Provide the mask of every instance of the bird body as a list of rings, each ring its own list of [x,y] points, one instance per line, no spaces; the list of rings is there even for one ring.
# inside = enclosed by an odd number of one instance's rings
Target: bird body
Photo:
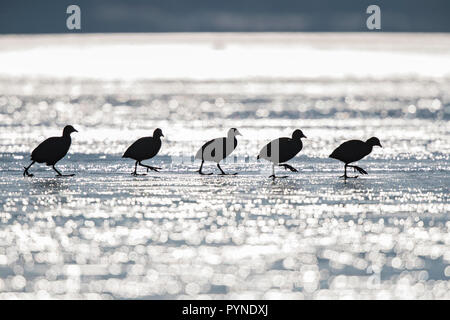
[[[218,167],[220,170],[222,175],[225,175],[225,173],[221,168],[219,162],[223,160],[227,157],[234,151],[237,146],[238,142],[236,138],[237,135],[241,135],[239,131],[235,128],[231,128],[228,132],[227,137],[223,137],[214,139],[207,142],[196,152],[195,158],[202,161],[200,168],[198,172],[203,175],[202,171],[203,163],[206,161],[216,162]]]
[[[301,139],[306,137],[301,130],[297,129],[292,133],[292,138],[286,137],[282,137],[274,140],[269,143],[262,148],[257,158],[257,160],[261,158],[272,162],[272,174],[270,177],[274,179],[276,178],[274,170],[274,165],[278,165],[297,173],[297,169],[287,164],[282,163],[289,161],[294,157],[302,150],[303,146]]]
[[[160,137],[155,137],[149,136],[151,137],[144,137],[139,139],[132,144],[125,152],[122,157],[125,158],[130,158],[136,160],[141,161],[153,158],[160,150],[162,143]]]
[[[365,170],[357,166],[351,166],[348,164],[358,161],[362,159],[371,153],[373,149],[373,146],[378,146],[382,147],[380,142],[378,138],[372,137],[366,141],[356,140],[350,140],[343,143],[333,151],[329,157],[342,161],[345,165],[344,167],[345,171],[344,176],[343,174],[344,179],[351,178],[347,176],[347,167],[353,168],[362,174],[368,174]]]
[[[337,148],[333,152],[329,157],[339,160],[347,164],[360,160],[372,152],[373,146],[367,144],[363,141],[359,140],[350,140],[343,143]]]
[[[283,163],[288,161],[297,155],[303,148],[303,144],[301,140],[295,140],[291,138],[287,137],[281,137],[283,138],[276,139],[272,141],[262,148],[257,158],[258,159],[262,158],[271,162],[277,164]]]
[[[218,163],[230,155],[234,151],[237,146],[237,140],[235,137],[231,138],[227,138],[223,137],[224,138],[217,138],[209,141],[202,146],[197,152],[195,158],[201,160],[214,162]]]
[[[41,143],[32,151],[31,156],[32,163],[27,167],[26,166],[23,175],[31,177],[34,175],[28,173],[28,170],[35,162],[40,163],[44,163],[48,166],[52,166],[54,170],[58,173],[58,176],[64,176],[55,168],[55,164],[63,158],[67,153],[70,148],[71,144],[71,138],[70,134],[73,132],[79,132],[72,127],[74,126],[68,125],[63,129],[63,135],[60,137],[52,137],[45,140]]]
[[[158,128],[154,130],[153,136],[145,137],[141,138],[137,140],[129,147],[127,149],[121,158],[128,158],[136,160],[135,165],[135,169],[132,175],[137,175],[137,165],[147,168],[147,173],[149,169],[157,172],[162,168],[154,167],[142,164],[141,161],[153,158],[160,151],[162,143],[160,138],[164,136],[161,129]]]
[[[47,139],[37,146],[32,152],[31,156],[31,160],[40,163],[46,163],[47,166],[54,165],[66,155],[71,145],[71,136],[63,137],[52,137]]]

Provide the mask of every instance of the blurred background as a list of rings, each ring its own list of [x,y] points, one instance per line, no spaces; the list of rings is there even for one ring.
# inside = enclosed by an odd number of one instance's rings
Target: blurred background
[[[0,5],[0,299],[131,299],[450,299],[450,36],[449,1],[281,0],[139,1],[135,0],[47,1],[1,0]],[[193,156],[205,141],[225,135],[229,127],[237,127],[243,135],[223,170],[240,174],[232,177],[198,176]],[[36,176],[28,180],[21,175],[32,150],[47,137],[60,135],[66,123],[76,128],[69,154],[56,165],[65,173],[77,173],[74,178],[54,179],[52,170],[36,163],[30,171]],[[306,134],[303,150],[289,163],[300,170],[272,183],[269,163],[255,160],[260,148],[272,139],[290,135],[298,127]],[[343,140],[364,139],[377,135],[383,146],[358,163],[370,174],[344,183],[340,178],[344,165],[327,157]],[[135,178],[130,175],[134,164],[121,157],[125,149],[139,137],[150,135],[159,126],[165,135],[160,153],[146,162],[163,168],[160,173]],[[66,7],[77,3],[81,9],[81,30],[66,30]],[[372,3],[381,7],[381,30],[366,30],[367,9]],[[205,172],[217,172],[214,164],[204,164]]]

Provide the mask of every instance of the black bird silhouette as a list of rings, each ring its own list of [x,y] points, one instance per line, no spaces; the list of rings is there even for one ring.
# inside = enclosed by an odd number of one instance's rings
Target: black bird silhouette
[[[73,132],[79,132],[72,127],[74,126],[68,125],[63,128],[63,135],[60,137],[52,137],[47,139],[40,144],[32,151],[31,158],[32,162],[29,166],[24,168],[23,176],[33,177],[34,175],[28,172],[29,169],[35,162],[40,163],[46,163],[47,166],[51,166],[57,173],[57,177],[68,176],[74,176],[75,174],[64,175],[56,169],[55,164],[64,157],[67,153],[71,145],[71,138],[70,134]]]
[[[365,142],[360,140],[352,140],[342,143],[339,147],[335,149],[329,157],[339,160],[345,163],[344,170],[344,175],[342,176],[345,180],[348,178],[357,178],[358,176],[351,177],[347,176],[347,167],[350,167],[362,174],[368,174],[365,170],[357,166],[349,165],[351,163],[360,160],[372,152],[373,146],[377,146],[382,147],[379,139],[375,137],[372,137]]]
[[[197,152],[195,158],[202,160],[200,168],[197,172],[202,175],[210,175],[213,173],[203,173],[202,168],[205,161],[209,161],[216,162],[218,167],[221,172],[221,175],[227,175],[220,166],[219,162],[224,159],[228,156],[234,151],[237,146],[237,141],[236,136],[241,135],[241,133],[235,128],[231,128],[228,132],[227,137],[217,138],[209,141],[204,144]],[[238,173],[233,173],[234,176]]]
[[[164,137],[161,128],[156,128],[153,133],[153,137],[144,137],[139,139],[132,144],[125,152],[121,158],[130,158],[136,160],[135,165],[135,170],[131,174],[137,176],[137,165],[147,168],[147,173],[149,169],[157,172],[162,168],[150,166],[142,164],[141,161],[153,158],[159,151],[161,147],[161,137]]]
[[[285,178],[288,176],[283,176],[279,177],[275,176],[275,165],[288,169],[293,172],[297,172],[299,171],[290,165],[283,163],[288,161],[297,155],[302,149],[303,145],[301,139],[306,137],[301,130],[297,129],[292,133],[292,138],[286,137],[282,137],[274,140],[269,143],[262,148],[257,158],[258,159],[262,158],[272,162],[272,175],[268,177],[274,179],[277,178]]]

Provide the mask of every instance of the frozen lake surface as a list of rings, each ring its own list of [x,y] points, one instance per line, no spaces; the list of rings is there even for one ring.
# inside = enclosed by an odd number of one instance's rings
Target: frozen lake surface
[[[201,79],[190,77],[192,70],[188,66],[170,79],[147,78],[116,80],[114,73],[81,68],[61,78],[39,65],[14,73],[15,57],[32,59],[41,50],[57,59],[59,52],[52,51],[52,45],[63,50],[46,37],[21,42],[20,37],[1,37],[0,61],[8,61],[0,78],[0,298],[104,298],[305,299],[340,298],[363,299],[402,299],[407,298],[450,299],[450,92],[449,63],[437,69],[433,65],[449,59],[450,37],[442,36],[428,50],[421,45],[430,38],[408,35],[413,40],[402,43],[387,37],[378,39],[377,46],[391,48],[384,55],[404,53],[407,62],[432,60],[415,76],[398,67],[393,75],[387,70],[373,70],[359,77],[349,75],[341,77],[338,69],[331,70],[329,77],[322,76],[326,69],[302,78],[296,64],[280,66],[290,72],[271,78],[256,72],[249,56],[244,74],[232,79],[224,66],[217,72],[202,69]],[[226,172],[239,171],[237,176],[200,176],[194,172],[200,165],[190,159],[205,141],[225,134],[229,127],[237,127],[242,134],[233,159],[222,166]],[[291,163],[300,173],[287,173],[288,178],[271,182],[269,164],[256,161],[256,155],[265,143],[280,136],[290,136],[295,127],[302,129],[306,136],[303,150]],[[69,155],[57,165],[65,173],[77,173],[73,178],[55,178],[52,170],[37,164],[30,169],[35,178],[23,178],[22,173],[32,149],[46,137],[60,135],[63,126],[70,123],[77,129]],[[346,36],[328,35],[323,40],[304,35],[286,39],[256,39],[256,52],[270,54],[274,47],[285,57],[303,50],[314,56],[316,49],[329,58],[343,46],[356,52],[364,51]],[[346,182],[338,178],[344,172],[341,163],[327,157],[342,141],[367,138],[378,136],[383,146],[359,163],[370,175]],[[130,176],[134,162],[120,158],[126,147],[139,137],[152,134],[155,127],[161,127],[165,136],[159,157],[146,162],[163,167],[161,172],[138,177]],[[207,68],[212,68],[214,59],[227,56],[227,43],[231,40],[231,54],[239,52],[239,36],[228,35],[204,54],[210,58]],[[143,37],[131,53],[157,46],[156,40]],[[110,63],[120,63],[126,49],[109,55]],[[107,36],[104,50],[124,39]],[[198,53],[209,39],[192,43],[192,51]],[[74,45],[85,55],[89,52],[80,37]],[[27,47],[38,39],[49,45],[43,49]],[[165,43],[169,49],[180,43],[170,38]],[[307,43],[306,47],[291,48],[292,42]],[[204,170],[217,172],[215,165],[207,164]],[[208,72],[217,76],[208,80]]]

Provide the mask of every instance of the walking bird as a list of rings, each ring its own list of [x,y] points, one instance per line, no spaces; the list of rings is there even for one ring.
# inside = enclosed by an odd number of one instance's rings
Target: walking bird
[[[345,180],[349,178],[357,178],[358,176],[351,177],[347,176],[347,167],[352,168],[362,174],[368,174],[365,170],[357,166],[349,164],[360,160],[372,152],[373,146],[377,146],[382,147],[379,139],[375,137],[372,137],[366,141],[354,140],[346,141],[336,148],[329,157],[339,160],[344,162],[344,175],[342,176]]]
[[[34,175],[27,172],[34,163],[44,163],[48,166],[52,166],[53,170],[56,171],[58,177],[68,176],[72,176],[76,175],[74,174],[63,175],[60,171],[56,169],[55,164],[60,160],[66,155],[71,145],[71,136],[70,136],[72,132],[79,132],[72,127],[74,126],[68,125],[63,128],[63,135],[60,137],[51,137],[47,139],[40,144],[32,151],[31,158],[32,162],[29,166],[24,168],[23,176],[33,177]]]
[[[301,138],[306,138],[302,131],[297,129],[292,133],[292,138],[286,137],[282,137],[274,140],[269,143],[262,148],[257,158],[258,159],[262,158],[272,162],[272,175],[268,177],[274,179],[277,178],[286,178],[287,176],[276,177],[275,173],[275,165],[288,169],[293,172],[299,172],[296,168],[284,163],[290,160],[298,154],[303,148],[303,144]]]
[[[134,172],[131,173],[132,175],[137,176],[137,165],[147,168],[147,173],[149,169],[157,172],[162,168],[146,165],[141,163],[141,161],[153,158],[160,150],[162,142],[161,141],[161,137],[165,137],[164,136],[161,129],[158,128],[153,131],[153,136],[140,138],[131,145],[125,152],[121,158],[128,158],[136,160]]]
[[[234,151],[237,146],[237,141],[236,136],[241,135],[241,133],[235,128],[231,128],[228,132],[227,137],[223,137],[214,139],[207,142],[200,148],[196,154],[195,158],[202,161],[199,169],[197,172],[202,175],[210,175],[213,173],[203,173],[202,170],[204,162],[207,161],[216,162],[218,167],[221,172],[221,175],[227,175],[220,166],[219,162],[227,157]],[[238,173],[234,173],[234,175]]]

